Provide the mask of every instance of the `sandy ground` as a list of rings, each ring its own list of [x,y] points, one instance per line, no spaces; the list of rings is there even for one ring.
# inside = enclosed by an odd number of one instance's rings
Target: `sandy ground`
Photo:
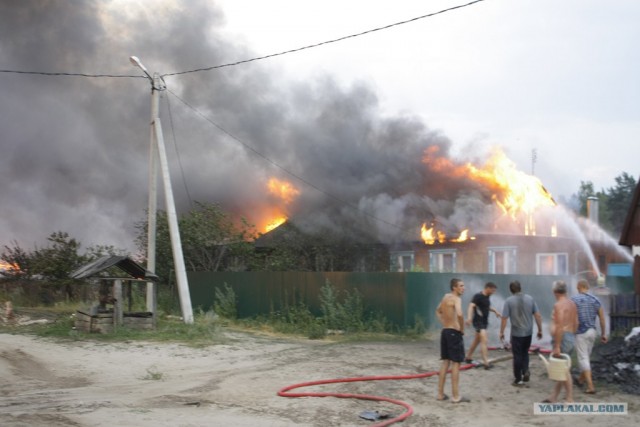
[[[85,341],[60,342],[26,335],[0,334],[0,425],[7,427],[28,426],[154,426],[365,426],[374,424],[358,417],[363,411],[370,410],[400,414],[404,409],[386,402],[330,398],[286,398],[277,396],[278,390],[285,386],[314,380],[368,376],[408,375],[437,370],[439,366],[437,340],[431,339],[409,342],[370,342],[344,343],[276,338],[224,331],[222,340],[203,349],[172,343],[100,343]],[[552,426],[597,425],[640,426],[640,397],[601,387],[598,395],[587,395],[577,389],[576,402],[628,402],[628,416],[562,415],[533,415],[533,402],[539,402],[547,396],[552,384],[547,378],[541,361],[532,358],[532,378],[528,386],[521,388],[512,387],[511,360],[499,362],[493,370],[472,369],[461,372],[461,390],[472,402],[460,404],[435,401],[437,377],[407,380],[373,381],[315,386],[300,391],[333,391],[384,396],[404,401],[413,406],[414,414],[398,426]],[[491,351],[491,357],[498,358],[509,354],[503,351]]]

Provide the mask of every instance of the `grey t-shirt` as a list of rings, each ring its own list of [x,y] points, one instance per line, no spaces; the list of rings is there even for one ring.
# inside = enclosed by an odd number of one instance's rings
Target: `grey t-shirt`
[[[522,337],[531,336],[533,333],[533,314],[538,312],[538,308],[532,297],[526,294],[518,293],[507,298],[504,305],[502,316],[510,319],[511,325],[511,336]]]

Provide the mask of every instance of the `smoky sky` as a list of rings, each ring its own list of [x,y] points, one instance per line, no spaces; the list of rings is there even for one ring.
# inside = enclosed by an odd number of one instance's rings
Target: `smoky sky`
[[[292,182],[302,193],[286,210],[291,219],[309,230],[369,230],[384,242],[417,237],[422,222],[436,221],[451,229],[482,224],[482,214],[491,206],[481,188],[430,170],[422,163],[424,149],[435,144],[447,156],[452,142],[442,133],[410,114],[387,116],[382,113],[376,91],[361,80],[340,85],[331,75],[285,82],[277,71],[277,58],[230,67],[166,77],[167,91],[161,92],[160,113],[170,165],[174,195],[179,213],[191,208],[193,202],[218,203],[226,211],[252,219],[252,214],[274,202],[266,192],[266,180],[272,176]],[[145,78],[56,76],[0,73],[0,147],[0,244],[8,245],[15,241],[26,248],[46,244],[46,237],[56,231],[66,231],[86,246],[100,244],[134,251],[135,223],[143,220],[147,209],[150,106],[150,84]],[[212,1],[154,2],[154,9],[115,9],[112,2],[13,0],[0,2],[0,69],[48,72],[142,76],[141,71],[130,64],[128,56],[137,55],[150,71],[165,74],[230,63],[259,55],[224,32],[224,12]],[[157,206],[165,209],[162,196]],[[214,123],[233,136],[223,133]]]

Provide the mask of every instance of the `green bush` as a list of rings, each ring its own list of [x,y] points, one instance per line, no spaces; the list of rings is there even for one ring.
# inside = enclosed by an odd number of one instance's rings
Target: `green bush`
[[[365,313],[364,306],[361,295],[357,289],[352,292],[345,291],[341,302],[338,294],[333,286],[328,281],[321,289],[320,294],[320,298],[322,317],[327,329],[349,332],[360,332],[365,330]]]
[[[237,298],[233,288],[226,283],[224,283],[225,290],[223,291],[218,288],[215,289],[215,294],[214,311],[220,316],[227,319],[233,320],[237,319]]]

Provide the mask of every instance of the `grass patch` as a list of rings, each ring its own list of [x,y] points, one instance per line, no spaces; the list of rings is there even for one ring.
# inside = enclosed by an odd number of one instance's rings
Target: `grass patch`
[[[308,339],[327,339],[333,341],[409,340],[424,339],[427,332],[424,323],[417,316],[412,327],[400,328],[390,323],[382,313],[373,312],[365,306],[361,295],[357,289],[339,292],[328,282],[321,288],[319,312],[315,313],[296,295],[286,296],[277,309],[272,307],[269,314],[240,319],[237,315],[238,298],[232,288],[226,283],[224,289],[216,290],[214,305],[215,314],[196,309],[193,324],[186,324],[176,316],[158,316],[156,330],[139,330],[121,326],[111,333],[104,334],[80,332],[74,329],[74,314],[78,307],[70,305],[62,305],[44,308],[16,309],[16,313],[22,316],[28,313],[32,319],[47,318],[51,323],[16,326],[0,323],[0,333],[28,333],[40,336],[71,340],[108,342],[139,341],[176,342],[195,347],[204,347],[225,342],[223,328],[246,332],[282,336],[304,337]]]
[[[195,313],[193,324],[186,324],[180,319],[176,317],[163,317],[158,319],[156,330],[137,330],[122,326],[117,328],[114,332],[106,334],[81,332],[74,329],[75,318],[73,315],[75,311],[45,308],[31,308],[27,310],[20,309],[15,312],[23,317],[28,310],[30,319],[46,319],[50,323],[42,324],[17,324],[0,323],[0,333],[19,334],[30,334],[38,336],[65,340],[84,341],[111,342],[136,341],[175,342],[186,344],[195,347],[203,347],[224,342],[224,337],[220,330],[220,326],[214,317],[209,313]]]

